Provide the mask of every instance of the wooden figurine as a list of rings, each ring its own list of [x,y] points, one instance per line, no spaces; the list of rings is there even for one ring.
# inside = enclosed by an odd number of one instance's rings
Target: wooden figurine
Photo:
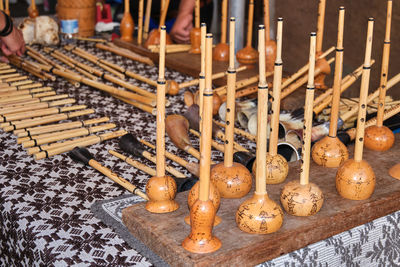
[[[121,40],[129,42],[132,42],[133,40],[134,26],[134,22],[132,17],[130,13],[130,7],[129,0],[125,0],[125,8],[123,17],[121,21],[120,28],[121,36]]]
[[[264,118],[268,115],[268,86],[265,75],[265,37],[264,26],[260,24],[259,29],[259,70],[260,76],[258,88],[258,112],[257,143],[256,157],[257,165],[257,170],[255,192],[252,197],[246,200],[241,204],[236,213],[236,222],[240,230],[248,233],[261,234],[266,234],[278,231],[282,225],[283,221],[283,213],[279,205],[269,198],[266,188],[266,160],[265,162],[267,146],[267,122]]]
[[[312,149],[312,158],[317,164],[326,167],[331,167],[335,168],[340,166],[345,161],[348,159],[349,155],[347,148],[339,139],[337,136],[337,128],[339,112],[340,98],[342,82],[343,60],[343,42],[344,20],[345,8],[340,6],[339,11],[338,36],[337,41],[336,53],[335,72],[332,97],[331,112],[329,130],[329,134],[322,139],[315,143]]]
[[[370,126],[365,129],[365,146],[371,150],[380,151],[385,151],[389,149],[393,146],[395,139],[393,132],[387,127],[383,125],[383,121],[385,106],[385,99],[386,95],[389,64],[390,44],[391,21],[392,17],[392,0],[387,0],[387,12],[386,27],[384,44],[383,51],[381,73],[381,77],[379,91],[379,100],[378,105],[377,120],[376,125]]]
[[[368,28],[363,73],[361,83],[359,102],[359,107],[355,142],[354,159],[349,159],[342,164],[339,168],[336,175],[336,188],[338,192],[342,197],[353,200],[363,200],[369,198],[374,191],[376,181],[374,172],[372,168],[368,163],[368,162],[362,159],[364,138],[364,132],[367,104],[367,99],[370,74],[370,67],[373,31],[374,19],[369,17]]]
[[[219,61],[225,61],[225,62],[229,60],[229,47],[227,43],[226,44],[227,26],[227,18],[228,0],[223,0],[222,2],[222,6],[221,27],[221,39],[219,44],[217,44],[213,51],[213,59]]]
[[[231,18],[230,21],[229,60],[228,77],[227,84],[228,82],[227,95],[226,116],[225,139],[224,160],[225,161],[214,166],[211,170],[211,180],[217,188],[222,198],[240,198],[248,194],[252,186],[252,178],[251,174],[247,168],[241,164],[233,161],[234,124],[235,120],[235,94],[236,72],[234,64],[234,46],[235,24],[235,18]]]
[[[304,118],[303,144],[302,151],[302,157],[300,175],[300,181],[297,180],[287,183],[282,190],[280,199],[285,211],[292,215],[299,216],[309,216],[313,215],[319,211],[323,204],[324,199],[323,194],[319,187],[315,184],[309,182],[310,156],[311,138],[313,110],[314,90],[315,90],[314,81],[316,36],[316,33],[311,33],[310,49],[308,83],[306,92],[306,96]]]
[[[146,209],[151,212],[156,213],[162,213],[171,212],[179,208],[178,203],[174,200],[177,189],[176,184],[173,178],[165,175],[165,76],[165,57],[166,35],[166,26],[161,26],[160,43],[159,75],[157,83],[157,130],[156,153],[156,169],[157,175],[149,180],[146,186],[146,192],[150,200],[146,204]]]
[[[200,162],[200,174],[199,197],[191,207],[190,212],[191,232],[182,243],[183,248],[194,253],[210,253],[219,249],[222,245],[220,240],[213,235],[212,231],[215,218],[216,210],[212,202],[209,197],[210,185],[210,174],[212,126],[212,83],[211,79],[212,69],[212,35],[207,33],[206,40],[206,85],[204,91],[204,107],[202,132],[201,149],[202,156]]]
[[[247,40],[246,46],[242,49],[237,52],[236,56],[239,63],[247,65],[254,64],[256,63],[258,58],[258,54],[256,50],[252,47],[252,31],[253,27],[254,5],[254,0],[250,0],[249,3],[248,19]]]

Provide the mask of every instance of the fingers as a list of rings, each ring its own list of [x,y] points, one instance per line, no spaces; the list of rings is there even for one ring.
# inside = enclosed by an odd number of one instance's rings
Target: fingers
[[[6,44],[4,43],[2,43],[1,46],[2,53],[6,56],[11,56],[9,55],[13,54],[13,52],[9,50]]]

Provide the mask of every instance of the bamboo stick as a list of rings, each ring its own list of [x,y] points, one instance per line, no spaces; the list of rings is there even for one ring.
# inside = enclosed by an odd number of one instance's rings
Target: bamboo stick
[[[132,60],[136,61],[152,66],[154,66],[154,63],[150,58],[141,56],[126,49],[119,48],[110,46],[110,44],[106,45],[102,44],[96,44],[96,47],[103,50],[128,58]]]

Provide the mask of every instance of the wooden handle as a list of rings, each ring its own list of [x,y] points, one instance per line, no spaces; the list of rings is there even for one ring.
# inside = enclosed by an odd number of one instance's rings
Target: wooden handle
[[[316,51],[318,52],[322,51],[323,40],[324,26],[325,14],[326,0],[319,0],[318,12],[317,31],[317,36]]]
[[[269,0],[264,0],[264,19],[265,33],[265,37],[266,41],[269,41],[270,39],[270,21],[269,4]]]
[[[329,129],[329,136],[335,137],[337,132],[337,125],[339,114],[339,110],[341,90],[342,77],[343,67],[343,51],[344,53],[343,44],[344,22],[345,8],[340,6],[339,11],[338,31],[337,40],[336,55],[335,70],[333,88],[331,108],[330,124]]]
[[[359,102],[359,110],[358,114],[356,136],[355,143],[354,160],[359,163],[362,159],[363,148],[364,138],[365,122],[367,105],[367,101],[369,85],[370,71],[371,64],[370,63],[371,59],[371,55],[373,34],[374,18],[369,18],[368,23],[366,46],[364,64],[362,77],[361,82]]]
[[[130,13],[130,3],[129,5],[130,1],[131,0],[126,0],[124,1],[125,7],[124,12],[125,14]]]
[[[144,2],[145,1],[141,0],[139,2],[139,6],[138,23],[138,35],[137,40],[139,45],[141,45],[143,40],[143,16]]]
[[[227,0],[223,0],[222,3],[222,8],[221,25],[221,43],[226,43],[227,31],[227,18],[228,2]]]
[[[168,10],[170,0],[165,0],[164,3],[162,11],[160,18],[159,29],[161,29],[161,27],[165,25],[165,22]]]
[[[266,68],[265,63],[265,29],[263,25],[259,25],[258,37],[259,45],[258,43],[259,61],[259,74],[258,97],[257,130],[256,166],[256,194],[266,194],[266,171],[267,141],[267,120],[265,119],[268,115],[268,86],[265,73]]]
[[[203,96],[204,108],[203,106],[202,127],[202,131],[200,145],[201,145],[200,176],[199,199],[201,201],[209,201],[210,179],[211,149],[212,129],[212,108],[213,102],[212,79],[211,80],[212,72],[212,43],[213,39],[212,34],[206,34],[206,44],[205,48],[206,52],[205,65],[205,86]]]
[[[144,30],[143,34],[143,38],[146,39],[148,38],[149,29],[149,25],[151,13],[151,10],[152,0],[147,0],[145,15]]]
[[[380,85],[379,89],[380,91],[378,103],[377,120],[377,126],[381,127],[383,124],[383,119],[385,107],[385,101],[386,95],[389,64],[390,46],[391,25],[392,15],[392,0],[387,0],[387,11],[386,24],[385,37],[383,51],[382,60]]]
[[[108,150],[109,153],[114,156],[126,162],[132,166],[142,171],[151,176],[156,176],[156,170],[150,167],[131,158],[117,152],[113,150]]]
[[[194,11],[195,17],[195,28],[200,28],[200,0],[195,0],[195,13]]]
[[[254,0],[250,0],[249,3],[248,20],[247,38],[247,42],[246,46],[249,47],[251,47],[252,43],[252,32],[253,26],[254,8]]]
[[[230,27],[229,50],[229,65],[227,77],[227,90],[226,113],[225,139],[224,158],[224,167],[231,167],[233,164],[233,150],[234,134],[235,112],[235,92],[236,76],[236,72],[234,64],[235,58],[235,54],[234,50],[235,46],[235,18],[231,17],[230,20]]]
[[[160,44],[159,65],[159,72],[157,90],[157,120],[156,146],[157,164],[156,162],[157,177],[165,177],[165,90],[166,86],[165,77],[165,57],[166,35],[166,26],[161,26]],[[168,7],[169,0],[167,0],[165,8],[166,10]]]
[[[303,139],[302,158],[302,162],[300,176],[300,185],[307,185],[309,182],[310,154],[311,144],[312,120],[313,112],[313,106],[314,92],[315,88],[314,83],[315,58],[316,52],[316,34],[311,32],[310,41],[310,50],[309,61],[310,69],[309,67],[308,81],[304,111],[304,124]]]
[[[126,189],[130,192],[139,196],[146,200],[149,200],[146,194],[142,192],[134,185],[129,182],[123,178],[114,173],[109,169],[103,166],[98,162],[93,159],[91,159],[88,164],[106,176]]]
[[[283,18],[278,18],[277,27],[277,38],[276,36],[277,44],[277,51],[274,70],[273,90],[273,94],[272,111],[273,111],[271,121],[271,130],[269,148],[269,153],[272,157],[277,155],[277,147],[279,135],[279,125],[280,103],[280,95],[281,91],[283,62],[282,59],[282,42],[283,22]]]

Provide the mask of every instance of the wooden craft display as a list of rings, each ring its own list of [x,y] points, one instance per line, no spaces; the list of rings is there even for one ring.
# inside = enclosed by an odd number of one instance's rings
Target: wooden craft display
[[[200,171],[199,196],[190,209],[190,216],[191,230],[190,234],[186,237],[182,243],[184,249],[194,253],[201,253],[201,254],[213,252],[219,249],[222,245],[220,240],[212,234],[216,210],[209,197],[210,191],[210,181],[211,147],[212,110],[212,84],[211,80],[212,66],[212,35],[207,33],[206,40],[206,80],[204,92],[204,101],[202,134],[201,149],[202,156],[200,162]]]
[[[273,40],[271,40],[270,35],[270,19],[269,4],[269,0],[264,0],[264,18],[265,32],[265,36],[266,62],[266,72],[270,72],[274,70],[274,65],[276,61],[277,46],[277,42]]]
[[[146,41],[144,44],[144,47],[148,48],[149,45],[160,45],[161,43],[160,36],[161,28],[165,23],[166,18],[169,4],[170,0],[166,0],[161,2],[163,3],[163,7],[160,18],[159,27],[158,29],[154,29],[150,32]],[[172,44],[172,40],[168,34],[166,34],[166,44]]]
[[[254,5],[254,0],[250,0],[249,3],[248,10],[248,21],[247,38],[247,42],[245,47],[237,52],[236,57],[239,62],[239,63],[247,65],[254,64],[256,63],[258,58],[258,54],[256,50],[252,47],[252,31],[253,27]]]
[[[251,174],[246,167],[239,163],[233,161],[235,109],[235,93],[236,73],[234,64],[235,32],[235,18],[230,18],[229,58],[228,79],[226,114],[225,141],[224,156],[224,161],[214,166],[211,170],[211,180],[216,187],[223,198],[240,198],[248,194],[252,186],[252,178]]]
[[[387,7],[386,26],[384,43],[383,48],[382,61],[380,81],[378,107],[377,116],[377,120],[376,125],[371,126],[365,129],[365,146],[369,149],[377,151],[385,151],[389,149],[393,146],[395,138],[393,132],[387,127],[383,125],[383,121],[385,106],[385,99],[386,95],[388,74],[389,66],[390,44],[391,23],[392,17],[392,0],[387,0]]]
[[[221,6],[222,10],[221,19],[221,39],[219,44],[217,44],[213,51],[213,58],[214,60],[227,62],[229,59],[229,47],[227,43],[226,44],[227,28],[227,22],[228,4],[228,0],[223,0]]]
[[[165,57],[166,35],[166,27],[161,25],[160,34],[160,48],[159,71],[157,91],[157,127],[156,156],[157,160],[156,167],[156,172],[157,176],[150,178],[146,186],[146,192],[149,198],[149,200],[146,205],[146,210],[155,213],[164,213],[171,212],[179,208],[179,206],[174,199],[177,191],[176,183],[173,178],[165,174]],[[167,0],[167,7],[169,0]]]
[[[240,230],[248,233],[263,234],[273,233],[279,230],[283,222],[283,213],[279,205],[269,198],[266,188],[266,160],[265,162],[267,147],[267,122],[264,118],[268,115],[268,86],[265,75],[265,29],[263,25],[259,25],[259,30],[259,75],[258,108],[257,147],[256,153],[257,169],[255,192],[252,197],[244,201],[239,207],[236,213],[236,222]]]
[[[124,10],[124,14],[120,25],[121,39],[128,42],[132,42],[133,40],[133,34],[135,26],[134,23],[133,19],[130,13],[130,2],[129,0],[125,0],[124,3],[125,8]]]
[[[314,85],[314,76],[316,48],[316,34],[311,32],[310,41],[310,49],[308,83],[306,93],[306,98],[304,116],[304,125],[301,167],[300,176],[300,181],[296,180],[287,183],[282,190],[280,199],[283,207],[287,213],[297,216],[311,216],[318,212],[322,207],[324,200],[323,194],[320,188],[315,184],[309,182],[310,171],[311,137],[312,123],[313,111],[312,113],[315,86]]]
[[[331,167],[335,168],[340,166],[343,162],[347,160],[349,156],[347,148],[339,139],[337,136],[337,127],[339,116],[340,94],[341,94],[343,63],[343,51],[344,53],[343,44],[344,20],[345,11],[344,7],[340,7],[339,10],[338,36],[337,40],[336,55],[335,72],[333,88],[331,109],[331,113],[329,129],[329,134],[315,144],[312,149],[312,158],[317,164],[326,167]]]
[[[316,53],[317,58],[321,53],[322,55],[323,40],[324,28],[325,12],[326,6],[326,0],[319,0],[318,10],[317,33]],[[326,75],[330,75],[331,69],[325,58],[322,58],[317,60],[316,64],[316,68],[319,69],[323,70],[315,79],[315,87],[318,89],[327,89],[327,87],[324,82]]]
[[[190,36],[191,48],[189,51],[189,53],[195,54],[199,54],[201,52],[200,48],[201,42],[201,38],[200,19],[200,0],[195,0],[195,24],[190,33]]]
[[[286,160],[282,155],[277,153],[278,147],[279,129],[280,98],[282,79],[282,75],[283,63],[281,55],[282,55],[282,42],[283,20],[282,18],[278,18],[277,23],[277,50],[274,71],[273,90],[272,97],[273,99],[272,104],[271,131],[269,139],[269,152],[266,157],[266,184],[275,184],[283,182],[286,178],[288,174],[288,164]],[[253,166],[253,174],[256,176],[257,169],[256,162]]]
[[[363,160],[363,154],[364,132],[367,104],[367,99],[370,74],[370,67],[374,19],[369,17],[368,24],[365,57],[360,91],[359,106],[354,154],[354,159],[349,159],[342,164],[338,169],[336,176],[336,189],[341,196],[348,199],[357,200],[363,200],[369,198],[372,194],[374,192],[376,179],[372,168],[367,161]]]

